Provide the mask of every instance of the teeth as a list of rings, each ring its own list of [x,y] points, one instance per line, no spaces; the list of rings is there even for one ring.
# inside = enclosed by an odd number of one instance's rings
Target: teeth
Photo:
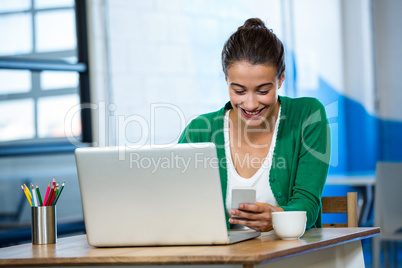
[[[259,111],[253,112],[249,112],[245,110],[244,110],[246,114],[253,115],[255,115],[259,113]]]

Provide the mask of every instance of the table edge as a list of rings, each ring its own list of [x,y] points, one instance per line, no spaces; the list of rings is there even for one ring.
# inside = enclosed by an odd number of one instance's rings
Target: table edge
[[[205,265],[209,264],[228,265],[242,265],[246,264],[253,265],[290,257],[340,245],[354,241],[372,237],[380,233],[380,227],[357,227],[358,232],[337,237],[323,241],[319,241],[314,243],[310,243],[293,248],[281,251],[275,251],[264,254],[233,256],[229,258],[222,258],[218,256],[214,259],[208,259],[204,256],[190,256],[188,260],[183,260],[183,256],[169,257],[169,260],[163,260],[167,256],[162,256],[156,257],[153,261],[149,261],[149,257],[135,257],[134,261],[133,257],[117,256],[112,263],[109,256],[101,257],[52,258],[42,259],[44,258],[32,259],[0,259],[0,267],[19,267],[28,265],[34,267],[40,266],[44,267],[49,266],[87,266],[96,265],[100,266],[115,265],[142,265],[146,266],[157,265]]]

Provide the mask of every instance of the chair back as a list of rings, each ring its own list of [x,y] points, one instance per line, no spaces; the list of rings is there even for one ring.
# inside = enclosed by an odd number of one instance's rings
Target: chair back
[[[327,197],[322,197],[321,201],[322,203],[322,213],[342,213],[347,214],[347,223],[326,223],[321,225],[324,227],[358,227],[357,218],[357,192],[347,192],[347,196]]]
[[[402,231],[402,163],[377,162],[376,174],[375,197],[374,201],[375,211],[375,226],[381,227],[381,233],[388,233],[390,234]]]

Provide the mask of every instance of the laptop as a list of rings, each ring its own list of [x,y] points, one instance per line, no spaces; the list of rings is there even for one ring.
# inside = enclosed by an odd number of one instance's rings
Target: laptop
[[[153,146],[137,148],[120,147],[92,148],[79,148],[75,150],[75,154],[88,243],[92,246],[101,247],[134,246],[178,245],[216,245],[229,244],[257,237],[261,234],[253,230],[228,231],[226,225],[225,212],[223,203],[216,150],[214,143],[192,143],[159,147]]]

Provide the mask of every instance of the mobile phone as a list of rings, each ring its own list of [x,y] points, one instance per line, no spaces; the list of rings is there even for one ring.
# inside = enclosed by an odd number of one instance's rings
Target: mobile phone
[[[239,209],[239,205],[242,203],[247,203],[252,204],[256,203],[256,191],[254,187],[236,187],[232,189],[232,199],[231,208],[234,209]],[[235,217],[237,216],[232,216]]]

